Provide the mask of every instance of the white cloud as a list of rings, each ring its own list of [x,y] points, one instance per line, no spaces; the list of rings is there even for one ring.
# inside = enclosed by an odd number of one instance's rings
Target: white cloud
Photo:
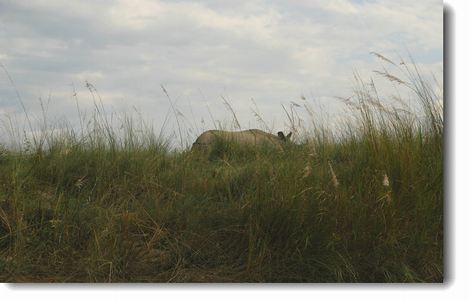
[[[166,10],[161,3],[155,1],[143,0],[139,0],[129,1],[121,0],[114,3],[116,4],[109,9],[109,16],[114,25],[120,27],[129,27],[133,29],[143,29],[152,24],[166,13]]]

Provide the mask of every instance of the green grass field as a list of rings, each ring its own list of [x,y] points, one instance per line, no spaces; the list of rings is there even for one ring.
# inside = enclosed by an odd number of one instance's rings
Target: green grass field
[[[44,131],[36,137],[25,139],[20,150],[0,148],[0,281],[13,282],[443,282],[443,125],[441,100],[418,73],[407,69],[410,75],[406,81],[387,73],[382,74],[393,82],[409,88],[421,105],[419,113],[385,105],[367,84],[359,82],[353,97],[345,100],[356,117],[344,123],[343,130],[334,133],[321,126],[312,128],[282,151],[266,148],[243,148],[236,145],[217,145],[207,153],[191,152],[188,148],[176,150],[149,131],[136,131],[132,122],[125,123],[126,134],[120,135],[96,114],[84,131],[64,130],[59,133]]]

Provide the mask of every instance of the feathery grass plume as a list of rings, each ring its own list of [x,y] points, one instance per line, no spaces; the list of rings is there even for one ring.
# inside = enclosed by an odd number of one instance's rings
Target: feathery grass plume
[[[340,101],[349,107],[350,107],[356,110],[360,110],[361,109],[360,105],[359,105],[351,100],[353,98],[351,97],[345,97],[335,96],[334,98]]]
[[[389,179],[386,173],[384,173],[383,182],[383,186],[388,187],[390,186]]]
[[[297,103],[293,101],[291,101],[291,105],[292,105],[296,107],[303,107]]]
[[[329,168],[332,179],[333,186],[336,188],[339,186],[339,182],[332,166],[331,162],[329,160],[328,162]]]
[[[389,63],[396,66],[396,65],[393,61],[378,53],[373,51],[372,51],[369,53],[379,58],[380,59]]]
[[[310,176],[312,173],[312,169],[310,165],[307,165],[303,170],[302,174],[302,178],[306,178]]]
[[[387,187],[387,191],[385,195],[385,199],[387,203],[391,203],[392,199],[392,192],[390,188],[390,184],[388,175],[385,172],[384,174],[382,184],[386,189]]]
[[[407,83],[401,79],[387,72],[382,71],[374,70],[374,73],[376,73],[388,79],[393,82],[396,82],[400,84],[407,85]]]
[[[270,128],[265,121],[261,115],[260,111],[256,103],[252,97],[251,100],[251,101],[254,106],[254,108],[250,108],[252,112],[259,124],[261,124],[263,130],[265,130],[268,132],[272,131],[270,129]]]

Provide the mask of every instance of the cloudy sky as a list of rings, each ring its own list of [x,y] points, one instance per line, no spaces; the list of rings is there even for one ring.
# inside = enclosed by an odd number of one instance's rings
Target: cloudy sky
[[[281,104],[287,105],[303,95],[315,105],[330,107],[333,114],[337,104],[334,96],[349,96],[354,71],[368,78],[381,64],[369,52],[374,51],[393,59],[410,54],[421,67],[442,78],[443,49],[442,0],[373,0],[221,1],[217,0],[195,1],[174,0],[170,1],[132,0],[125,1],[17,0],[0,0],[0,117],[24,114],[15,91],[17,90],[27,110],[33,115],[40,112],[39,98],[50,99],[48,114],[52,118],[62,118],[73,124],[77,124],[76,98],[82,110],[93,109],[93,99],[86,87],[86,81],[94,85],[102,99],[107,111],[124,112],[136,109],[159,129],[171,106],[161,86],[165,87],[179,112],[183,115],[188,127],[196,132],[213,127],[210,115],[223,122],[232,118],[223,103],[223,98],[230,102],[244,128],[259,126],[252,112],[255,102],[261,115],[274,131],[286,128],[285,117]]]

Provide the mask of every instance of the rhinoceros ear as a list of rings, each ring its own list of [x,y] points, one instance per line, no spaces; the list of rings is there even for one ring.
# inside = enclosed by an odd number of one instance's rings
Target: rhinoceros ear
[[[291,138],[292,134],[292,132],[290,132],[286,137],[287,141],[288,140]]]
[[[286,138],[283,132],[281,131],[280,130],[277,134],[279,138],[280,138],[283,142]]]

